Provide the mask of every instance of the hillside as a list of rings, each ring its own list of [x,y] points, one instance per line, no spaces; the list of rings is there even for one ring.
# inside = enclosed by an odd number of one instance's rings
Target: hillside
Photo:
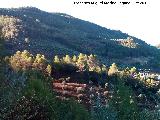
[[[20,8],[18,9],[0,9],[0,78],[0,96],[1,100],[0,109],[0,118],[6,120],[62,120],[147,120],[159,120],[160,116],[160,73],[159,68],[160,62],[160,55],[157,48],[148,45],[143,41],[119,31],[110,30],[99,26],[70,16],[65,14],[55,13],[48,13],[35,8]],[[129,67],[135,63],[143,69],[139,70],[136,66]],[[145,67],[152,67],[158,72],[154,71],[145,68]],[[123,68],[119,66],[123,64]],[[115,61],[116,63],[109,64]]]
[[[120,31],[111,30],[89,22],[75,18],[69,15],[60,13],[49,13],[44,11],[38,10],[40,9],[29,7],[24,8],[6,9],[0,8],[0,14],[2,19],[0,23],[1,28],[5,31],[5,37],[7,41],[6,45],[10,52],[13,53],[18,50],[22,50],[26,49],[33,53],[41,53],[45,55],[49,58],[52,59],[53,54],[57,54],[60,55],[69,54],[71,55],[80,53],[91,54],[95,54],[105,63],[111,63],[115,62],[119,64],[128,65],[128,64],[137,65],[142,64],[142,65],[146,64],[158,54],[158,50],[156,48],[149,45],[143,41]],[[12,19],[8,23],[4,23],[3,18]]]

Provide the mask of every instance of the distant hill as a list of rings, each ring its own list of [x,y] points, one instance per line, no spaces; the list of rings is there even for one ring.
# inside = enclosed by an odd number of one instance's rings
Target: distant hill
[[[4,9],[2,7],[0,10],[0,27],[4,36],[6,40],[6,46],[9,50],[11,54],[18,50],[22,50],[26,49],[33,53],[40,53],[44,54],[52,60],[53,55],[58,54],[58,55],[83,53],[88,54],[96,54],[100,58],[102,62],[107,63],[117,62],[118,64],[125,65],[133,65],[146,64],[156,56],[159,54],[157,48],[149,45],[143,41],[137,38],[121,32],[122,31],[111,30],[100,26],[71,16],[66,14],[60,13],[50,13],[32,7],[28,7],[24,8]]]
[[[156,47],[159,49],[160,49],[160,45],[159,43]]]

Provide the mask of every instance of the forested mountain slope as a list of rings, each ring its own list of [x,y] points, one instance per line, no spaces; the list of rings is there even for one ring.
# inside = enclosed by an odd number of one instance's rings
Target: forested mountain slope
[[[27,7],[25,8],[3,9],[2,7],[0,10],[0,26],[2,29],[3,34],[7,41],[7,48],[9,48],[10,52],[13,53],[18,50],[23,50],[25,49],[30,51],[33,53],[42,53],[48,57],[52,59],[53,54],[63,55],[66,54],[71,54],[71,55],[80,53],[91,54],[96,54],[104,63],[111,62],[116,62],[120,64],[146,64],[158,54],[158,49],[149,45],[143,41],[137,38],[131,36],[125,33],[120,32],[122,31],[111,30],[89,22],[75,18],[69,15],[60,13],[50,13],[31,7]],[[7,21],[3,19],[7,19],[8,21],[7,23],[3,21]]]

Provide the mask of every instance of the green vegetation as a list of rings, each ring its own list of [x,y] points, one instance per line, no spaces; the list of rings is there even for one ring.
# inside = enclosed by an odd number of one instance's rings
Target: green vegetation
[[[109,76],[116,74],[117,74],[118,70],[118,69],[115,63],[113,63],[110,67],[108,73]]]
[[[60,58],[56,55],[54,58],[52,65],[48,64],[47,61],[43,55],[37,54],[35,57],[27,51],[25,50],[22,52],[19,51],[8,59],[9,64],[12,69],[16,71],[14,74],[10,75],[11,81],[15,83],[10,86],[6,87],[2,86],[2,91],[6,90],[10,93],[9,96],[3,93],[3,101],[8,101],[6,106],[2,107],[4,113],[2,118],[9,119],[16,119],[14,118],[25,119],[29,118],[32,119],[55,119],[59,120],[64,119],[68,120],[69,119],[73,120],[84,119],[93,119],[97,120],[101,119],[108,120],[113,119],[122,120],[133,120],[143,118],[148,114],[150,118],[155,118],[159,117],[159,114],[155,114],[156,108],[155,108],[159,103],[159,96],[158,94],[159,86],[154,84],[154,79],[150,80],[150,81],[140,78],[135,67],[120,70],[114,62],[108,70],[105,65],[101,65],[101,63],[97,60],[95,55],[90,55],[88,56],[82,53],[77,56],[70,57],[68,54],[64,57]],[[105,97],[106,105],[103,101],[104,99],[102,94],[97,93],[97,97],[91,98],[93,104],[89,108],[89,112],[81,105],[74,100],[70,99],[59,100],[59,98],[56,98],[57,93],[52,91],[52,82],[54,82],[53,78],[56,78],[57,74],[58,72],[60,76],[57,78],[65,77],[64,74],[68,77],[69,76],[73,81],[75,73],[76,77],[76,81],[74,80],[74,82],[86,83],[90,84],[89,81],[93,81],[94,85],[98,85],[102,87],[102,89],[106,89],[111,92],[110,97]],[[7,98],[13,96],[14,96],[10,102]],[[79,77],[84,75],[83,82]],[[33,63],[39,63],[38,68]],[[91,77],[95,77],[95,75],[100,77],[96,77],[96,81]],[[105,73],[105,78],[101,76]],[[45,70],[50,71],[46,74]],[[147,105],[148,103],[153,105],[151,106]],[[136,77],[132,77],[133,73]],[[2,82],[6,82],[3,79]],[[15,93],[19,93],[16,96]],[[152,111],[153,107],[155,111]]]
[[[4,111],[3,112],[3,118],[6,119],[10,119],[14,120],[21,119],[45,119],[62,120],[62,119],[69,120],[67,119],[73,120],[77,120],[82,119],[86,120],[89,118],[89,114],[85,108],[81,105],[75,102],[70,100],[68,101],[62,100],[64,101],[59,101],[55,96],[51,89],[49,79],[46,79],[42,74],[38,72],[31,71],[26,73],[27,77],[27,79],[25,87],[20,91],[19,96],[15,101],[11,103],[9,107],[5,107]]]
[[[11,9],[0,9],[2,15],[0,20],[3,25],[3,28],[8,28],[7,31],[10,30],[9,32],[3,32],[7,38],[12,38],[11,36],[18,38],[13,41],[8,41],[9,47],[8,48],[12,54],[18,50],[22,50],[26,49],[34,54],[39,53],[43,54],[51,60],[53,54],[63,56],[67,54],[71,56],[72,55],[81,53],[90,54],[96,54],[101,61],[106,64],[110,64],[114,62],[119,64],[121,66],[136,65],[136,67],[146,66],[150,66],[150,60],[154,60],[158,54],[160,54],[159,50],[155,47],[151,46],[147,44],[143,41],[134,37],[128,35],[119,31],[112,30],[105,28],[99,26],[89,22],[81,20],[65,14],[57,13],[48,13],[40,10],[36,8],[28,7],[27,8]],[[159,58],[156,63],[156,65],[159,64]],[[7,27],[7,26],[11,26],[11,29]],[[125,60],[129,58],[129,61]]]
[[[113,96],[111,96],[111,99],[107,100],[108,105],[104,106],[101,101],[101,98],[97,96],[96,100],[95,98],[95,103],[96,103],[91,110],[91,115],[93,120],[151,120],[151,119],[155,120],[159,120],[160,115],[159,106],[159,101],[157,107],[152,110],[151,110],[147,108],[142,108],[138,106],[139,102],[136,97],[135,95],[135,91],[137,90],[132,89],[130,86],[126,85],[126,83],[123,78],[118,79],[116,75],[109,80],[115,80],[113,81],[117,83],[116,85],[115,83],[113,88],[114,92]],[[116,80],[115,78],[116,76]],[[143,101],[144,103],[144,100]]]
[[[47,61],[45,57],[43,56],[45,55],[37,54],[35,57],[26,50],[22,51],[24,52],[17,51],[16,54],[15,54],[9,58],[9,63],[13,69],[17,71],[24,70],[31,70],[33,69],[43,71],[45,73],[50,74],[51,72],[51,66],[47,64]]]
[[[137,103],[133,95],[133,92],[126,86],[124,84],[122,80],[118,80],[118,82],[116,86],[115,87],[115,94],[113,96],[111,103],[115,108],[115,109],[117,112],[117,118],[120,120],[134,120],[138,118],[139,111],[137,105]]]
[[[11,56],[9,60],[6,60],[11,63],[10,66],[8,66],[4,60],[4,55],[0,55],[0,78],[1,82],[0,89],[0,99],[1,97],[0,112],[1,110],[0,117],[2,119],[10,120],[25,119],[42,119],[65,120],[79,120],[83,119],[84,120],[88,120],[89,118],[89,114],[88,112],[84,107],[73,100],[66,101],[66,100],[59,101],[55,96],[52,90],[51,83],[51,78],[49,77],[45,77],[42,72],[44,72],[39,68],[44,68],[42,67],[46,62],[44,56],[39,54],[34,58],[28,51],[21,52],[19,50],[15,55]],[[3,40],[1,40],[0,49],[2,53],[5,53],[4,44],[3,45]],[[51,66],[47,65],[46,69],[42,69],[44,70],[48,69],[47,70],[51,73]],[[37,64],[38,68],[35,66],[32,64]],[[9,67],[11,66],[13,70]],[[15,70],[16,72],[12,71]]]
[[[37,69],[32,70],[31,66],[26,65],[26,58],[27,60],[32,55],[25,51],[23,53],[19,52],[10,58],[13,58],[7,62],[13,62],[13,61],[17,62],[18,64],[14,69],[13,64],[10,64],[10,66],[8,66],[4,60],[4,56],[1,55],[0,74],[1,85],[0,86],[0,96],[1,100],[0,109],[1,113],[0,114],[0,118],[3,119],[8,120],[27,119],[31,120],[36,119],[41,119],[62,120],[79,120],[83,119],[84,120],[88,120],[89,118],[89,113],[84,107],[73,100],[66,101],[66,100],[59,101],[52,90],[51,83],[51,78],[49,77],[44,76],[41,70]],[[42,56],[38,55],[37,59],[35,58],[34,60],[41,59]],[[50,65],[46,66],[49,72],[51,68]],[[21,68],[19,64],[21,62],[22,62],[22,58],[24,63],[25,64],[21,64]],[[17,60],[17,54],[20,61],[15,61],[16,59]],[[28,60],[27,64],[29,64],[32,60]],[[4,49],[1,49],[2,52],[4,52]],[[16,69],[16,72],[12,71]],[[11,66],[13,70],[9,67]],[[3,42],[1,45],[3,46]],[[24,67],[26,68],[28,69],[24,69]]]
[[[151,68],[158,69],[160,57],[159,50],[151,46],[136,38],[132,37],[119,31],[113,31],[85,21],[74,18],[65,14],[55,13],[47,13],[35,8],[21,8],[19,9],[0,9],[2,16],[0,16],[0,27],[1,31],[0,46],[0,112],[0,119],[9,120],[21,120],[25,119],[32,120],[36,119],[43,120],[49,119],[50,120],[159,120],[160,116],[160,82],[157,81],[155,75],[152,75],[148,77],[141,76],[141,74],[136,67],[124,67],[129,64],[124,60],[128,57],[132,58],[147,57],[147,62],[143,65],[136,63],[137,67],[144,66]],[[119,65],[115,58],[127,63]],[[9,55],[6,53],[10,54],[17,51],[15,54]]]

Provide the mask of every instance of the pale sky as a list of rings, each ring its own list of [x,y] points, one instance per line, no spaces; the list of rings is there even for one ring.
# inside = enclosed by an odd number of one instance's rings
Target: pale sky
[[[121,31],[129,34],[130,35],[134,36],[143,40],[150,44],[155,45],[159,43],[160,43],[160,0],[112,0],[113,1],[117,3],[113,5],[105,4],[100,4],[100,1],[103,1],[110,2],[111,0],[0,0],[0,8],[20,7],[29,6],[38,7],[36,8],[50,12],[57,12],[66,13],[75,17],[95,23],[104,27],[116,30],[121,30]],[[84,5],[86,4],[75,5],[74,2],[83,2],[86,1],[90,2],[92,1],[97,2],[98,5]],[[121,5],[123,4],[119,2],[125,2],[123,1],[130,2],[130,4],[126,5]],[[146,4],[139,4],[135,2],[146,2]]]

